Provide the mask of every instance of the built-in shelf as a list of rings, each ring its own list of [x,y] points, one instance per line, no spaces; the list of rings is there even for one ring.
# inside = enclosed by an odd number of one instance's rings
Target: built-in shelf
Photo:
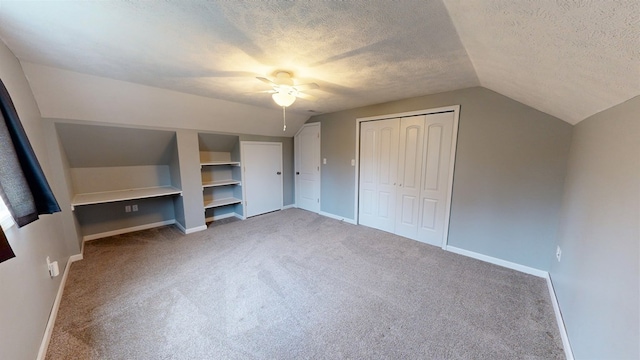
[[[226,162],[206,162],[199,164],[202,166],[240,166],[240,162],[230,161]]]
[[[165,196],[178,195],[182,194],[181,190],[171,186],[161,186],[159,187],[153,187],[112,191],[77,194],[73,197],[71,205],[73,211],[76,206],[98,204],[130,200],[149,198]]]
[[[242,200],[236,198],[230,197],[231,198],[214,199],[216,200],[209,201],[204,204],[204,209],[220,207],[234,204],[238,204],[242,202]]]
[[[241,166],[240,145],[239,137],[234,135],[198,133],[201,180],[205,221],[213,221],[231,216],[243,217],[243,195]]]
[[[202,187],[204,188],[211,187],[215,187],[231,185],[240,185],[242,181],[230,179],[228,180],[222,180],[207,182],[203,182]]]

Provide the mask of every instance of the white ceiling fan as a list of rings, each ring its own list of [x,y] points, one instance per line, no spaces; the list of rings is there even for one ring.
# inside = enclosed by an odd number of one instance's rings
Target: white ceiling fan
[[[315,83],[310,83],[295,85],[290,72],[284,71],[277,71],[275,74],[275,81],[262,77],[257,77],[257,79],[266,83],[272,86],[272,90],[266,90],[261,92],[271,93],[273,101],[283,108],[283,131],[286,131],[286,108],[294,103],[296,98],[302,98],[308,100],[314,101],[317,99],[310,95],[303,93],[304,90],[317,89],[320,87]]]
[[[272,90],[263,91],[267,93],[271,93],[274,101],[280,106],[286,107],[291,105],[298,98],[314,101],[316,98],[303,92],[306,90],[317,89],[320,87],[315,83],[308,83],[295,85],[291,73],[287,71],[279,71],[275,73],[275,78],[273,81],[264,77],[257,77],[257,79],[266,83],[272,86]]]

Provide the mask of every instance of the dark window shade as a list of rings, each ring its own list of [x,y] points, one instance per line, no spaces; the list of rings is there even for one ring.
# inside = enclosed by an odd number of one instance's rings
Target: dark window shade
[[[19,227],[26,225],[38,219],[38,215],[59,212],[60,208],[46,179],[20,121],[17,112],[8,92],[0,79],[0,111],[3,119],[0,123],[0,194],[11,214]]]

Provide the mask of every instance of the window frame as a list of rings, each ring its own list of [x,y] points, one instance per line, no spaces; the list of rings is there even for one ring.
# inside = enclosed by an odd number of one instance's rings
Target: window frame
[[[5,231],[15,225],[15,222],[4,202],[2,198],[0,196],[0,227],[1,227],[3,231]]]

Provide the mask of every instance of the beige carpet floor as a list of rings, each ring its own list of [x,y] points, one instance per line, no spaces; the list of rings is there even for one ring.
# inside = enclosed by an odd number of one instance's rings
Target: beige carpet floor
[[[438,248],[376,230],[348,224],[297,209],[289,209],[245,220],[222,224],[194,234],[184,235],[171,226],[86,242],[83,260],[72,264],[46,359],[423,359],[562,359],[564,355],[545,280],[444,251]]]

